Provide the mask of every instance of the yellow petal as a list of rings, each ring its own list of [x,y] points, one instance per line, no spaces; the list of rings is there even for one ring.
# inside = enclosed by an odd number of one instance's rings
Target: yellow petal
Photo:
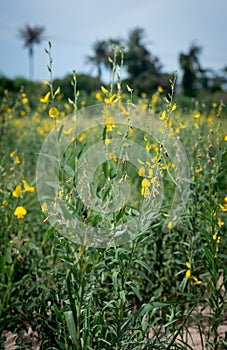
[[[48,93],[43,97],[40,98],[40,102],[45,104],[48,103],[50,95],[50,92],[46,92]]]
[[[174,105],[172,107],[172,111],[176,110],[177,106],[177,104],[175,102]]]
[[[194,280],[197,285],[198,283],[198,285],[202,283],[202,281],[198,280],[198,278],[197,277],[193,277],[193,281]]]
[[[142,187],[150,187],[151,185],[150,181],[147,179],[143,179],[142,181],[142,185],[141,183]]]
[[[49,117],[53,118],[58,116],[59,114],[59,112],[57,108],[55,107],[51,107],[49,110]]]
[[[165,120],[166,118],[166,111],[163,111],[160,118],[161,120]]]
[[[21,196],[22,192],[21,186],[19,185],[18,184],[13,192],[13,196],[17,198]]]
[[[172,221],[169,221],[167,225],[168,229],[172,229]]]
[[[191,268],[191,264],[188,262],[187,261],[185,265],[188,267],[189,270]]]
[[[189,279],[191,276],[191,270],[189,269],[186,271],[185,278]]]
[[[200,113],[195,113],[197,114],[193,115],[193,118],[196,119],[200,118],[201,114],[200,116]]]
[[[25,181],[27,180],[22,180],[24,187],[25,191],[30,192],[31,193],[35,191],[35,187],[31,186],[29,186],[29,184]]]

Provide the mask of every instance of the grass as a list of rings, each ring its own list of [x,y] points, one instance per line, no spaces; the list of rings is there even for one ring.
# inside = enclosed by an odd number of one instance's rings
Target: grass
[[[171,92],[167,101],[160,87],[152,96],[134,97],[132,88],[128,86],[124,92],[119,75],[115,76],[120,68],[113,61],[113,80],[109,88],[103,88],[96,93],[98,103],[103,102],[102,111],[106,112],[114,106],[118,106],[127,119],[134,98],[146,116],[156,114],[162,141],[155,139],[138,127],[127,122],[120,125],[116,124],[117,112],[113,119],[79,134],[64,124],[64,118],[73,113],[78,116],[87,113],[78,103],[75,72],[72,80],[75,98],[68,103],[62,100],[60,90],[54,88],[51,79],[48,84],[50,93],[34,104],[35,96],[27,96],[23,89],[13,103],[7,94],[1,104],[0,173],[0,232],[1,246],[0,267],[1,273],[0,286],[0,343],[1,348],[36,349],[128,349],[194,349],[190,339],[191,325],[195,324],[200,339],[201,349],[226,349],[226,337],[220,334],[220,326],[226,319],[227,302],[226,297],[227,274],[226,263],[226,210],[227,205],[226,180],[226,122],[222,105],[215,101],[209,106],[199,106],[184,113],[183,107],[174,103],[174,80],[170,82]],[[83,241],[73,240],[56,226],[56,214],[50,201],[40,207],[36,177],[37,164],[43,142],[54,127],[58,141],[64,136],[70,138],[70,146],[64,151],[60,171],[55,179],[60,182],[60,191],[53,183],[54,203],[62,203],[67,210],[77,216],[85,229],[89,224],[103,232],[105,225],[129,227],[138,213],[142,215],[146,202],[154,192],[162,191],[164,199],[150,224],[137,231],[135,236],[124,244],[97,246],[84,243],[85,233],[80,231]],[[113,203],[116,179],[126,185],[126,178],[132,179],[127,183],[131,191],[130,200],[135,205],[121,208],[114,215],[98,213],[78,197],[75,186],[85,174],[78,165],[83,164],[83,156],[98,139],[105,143],[107,160],[97,167],[94,178],[94,191],[103,210],[106,203]],[[190,172],[185,207],[177,219],[177,210],[171,217],[171,209],[179,173],[180,166],[172,161],[173,155],[172,145],[179,137],[186,153]],[[126,159],[126,154],[114,155],[117,145],[109,152],[111,144],[116,137],[124,143],[133,144],[139,139],[138,143],[152,161],[150,165],[141,160],[141,164],[132,165],[137,159]],[[183,160],[181,150],[176,148],[175,162]],[[159,180],[148,183],[142,180],[152,181],[159,173]],[[50,46],[47,52],[51,61]],[[161,180],[163,188],[159,188]],[[33,102],[31,109],[30,98]]]

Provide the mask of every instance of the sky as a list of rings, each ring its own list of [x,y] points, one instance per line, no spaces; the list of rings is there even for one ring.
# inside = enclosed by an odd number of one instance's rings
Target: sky
[[[53,78],[61,78],[70,73],[75,69],[78,73],[97,74],[94,68],[87,61],[87,56],[92,55],[92,46],[98,40],[105,40],[111,38],[121,38],[126,41],[130,31],[138,27],[143,28],[145,33],[145,43],[153,55],[158,56],[163,66],[163,72],[173,73],[176,69],[180,73],[179,60],[179,53],[188,51],[191,44],[195,44],[203,48],[200,57],[202,67],[207,68],[220,69],[227,65],[227,47],[226,43],[227,23],[227,0],[106,0],[66,0],[62,1],[50,0],[40,0],[36,1],[26,0],[0,0],[1,9],[0,16],[0,74],[10,78],[21,77],[29,78],[28,51],[23,45],[23,41],[18,37],[18,30],[28,24],[32,26],[45,26],[45,38],[40,45],[34,47],[35,68],[34,79],[41,81],[50,77],[47,69],[48,57],[44,50],[48,47],[48,41],[52,42],[53,68]]]

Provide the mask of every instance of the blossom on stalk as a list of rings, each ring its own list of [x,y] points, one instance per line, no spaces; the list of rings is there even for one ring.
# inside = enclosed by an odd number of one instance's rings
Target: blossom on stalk
[[[187,268],[189,269],[186,271],[185,278],[188,279],[191,277],[191,264],[188,262],[185,263]]]
[[[49,100],[50,94],[50,92],[47,92],[45,96],[40,98],[40,102],[44,104],[47,104]]]
[[[50,108],[48,113],[50,118],[54,118],[58,116],[59,115],[59,111],[56,107],[52,107]]]
[[[15,189],[12,194],[13,194],[13,196],[17,198],[21,196],[22,192],[22,189],[20,185],[17,185]]]
[[[23,219],[24,217],[27,213],[26,209],[22,206],[17,206],[14,212],[14,214],[17,218],[18,219]]]
[[[26,191],[31,193],[35,191],[35,187],[34,186],[30,186],[26,181],[27,180],[22,180],[24,187],[25,191]]]

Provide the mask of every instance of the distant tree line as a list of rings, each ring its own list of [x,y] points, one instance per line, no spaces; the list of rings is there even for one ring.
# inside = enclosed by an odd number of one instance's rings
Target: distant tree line
[[[142,92],[151,93],[160,86],[168,92],[169,86],[169,81],[173,73],[163,72],[163,66],[159,58],[150,51],[147,44],[144,29],[140,28],[136,28],[129,32],[128,38],[124,40],[118,38],[96,41],[93,46],[93,54],[87,57],[87,63],[92,64],[96,71],[96,78],[87,74],[80,74],[79,83],[79,88],[89,94],[93,91],[97,90],[103,82],[104,71],[112,70],[112,64],[109,58],[113,58],[113,45],[118,48],[124,46],[124,60],[122,68],[125,74],[124,83],[132,87],[136,94],[140,96]],[[183,95],[191,97],[197,96],[200,91],[211,93],[225,91],[227,84],[227,66],[222,68],[219,72],[209,69],[203,68],[200,62],[200,55],[203,48],[193,44],[186,53],[182,52],[179,55],[179,61],[182,72],[182,77],[181,82],[178,82],[178,89]],[[29,75],[30,83],[32,83],[34,76],[34,45],[39,44],[44,38],[45,27],[32,27],[27,25],[19,30],[19,36],[24,42],[24,46],[28,48],[30,73]],[[13,91],[17,89],[20,82],[24,85],[29,85],[29,81],[22,78],[18,78],[11,80],[3,76],[0,79],[0,97],[5,89]],[[65,96],[70,96],[71,86],[66,85],[70,82],[71,76],[69,75],[62,79],[58,79],[56,83],[61,86],[61,89]],[[118,65],[121,62],[117,61]]]
[[[125,59],[124,64],[127,74],[126,82],[139,94],[143,92],[149,93],[160,85],[166,90],[169,86],[169,79],[173,75],[163,71],[163,66],[159,58],[151,53],[146,44],[145,39],[145,33],[143,28],[134,28],[129,34],[129,36],[125,43]],[[179,61],[182,72],[182,80],[178,84],[183,94],[190,97],[195,97],[200,90],[206,91],[211,93],[225,90],[227,82],[227,66],[222,69],[218,73],[211,69],[206,69],[201,66],[200,57],[202,47],[192,44],[187,53],[180,52],[179,57]],[[92,63],[96,67],[98,80],[101,81],[102,73],[103,69],[109,69],[110,65],[108,59],[111,55],[110,49],[112,44],[120,45],[121,40],[117,39],[109,39],[105,41],[97,41],[93,47],[94,54],[88,58],[88,62]]]

